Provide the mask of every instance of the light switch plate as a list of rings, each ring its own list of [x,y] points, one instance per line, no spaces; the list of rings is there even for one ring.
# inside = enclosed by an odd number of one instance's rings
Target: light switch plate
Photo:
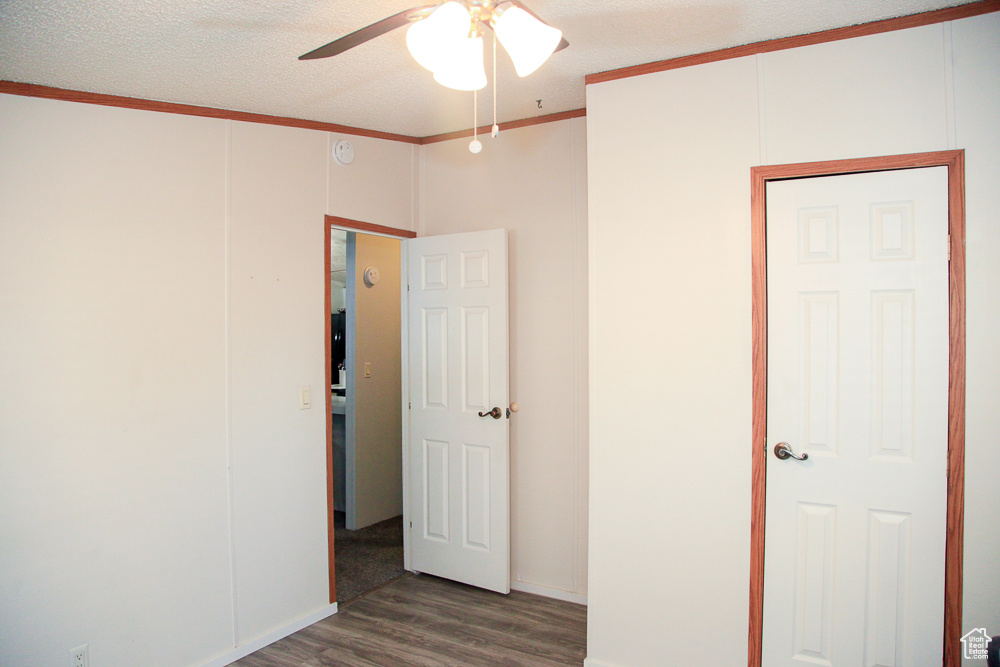
[[[311,386],[301,386],[300,389],[300,409],[311,409]]]

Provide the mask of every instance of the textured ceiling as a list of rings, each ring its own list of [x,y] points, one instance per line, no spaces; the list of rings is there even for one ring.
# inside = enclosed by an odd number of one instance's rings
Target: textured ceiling
[[[297,56],[389,15],[430,0],[9,0],[0,0],[0,79],[102,93],[329,122],[420,137],[472,127],[472,95],[443,88],[412,60],[405,48],[405,27],[332,58],[298,62]],[[590,73],[765,40],[926,11],[964,3],[953,0],[525,0],[534,11],[562,30],[570,45],[527,78],[518,79],[502,47],[498,47],[498,115],[501,122],[585,107],[584,76]],[[479,94],[479,124],[489,124],[493,110],[490,86]],[[487,40],[487,72],[492,60]]]

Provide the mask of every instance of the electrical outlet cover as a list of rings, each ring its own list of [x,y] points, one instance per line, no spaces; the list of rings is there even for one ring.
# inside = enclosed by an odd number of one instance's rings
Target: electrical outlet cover
[[[88,645],[81,645],[70,650],[69,659],[69,663],[70,667],[89,667],[89,652]]]

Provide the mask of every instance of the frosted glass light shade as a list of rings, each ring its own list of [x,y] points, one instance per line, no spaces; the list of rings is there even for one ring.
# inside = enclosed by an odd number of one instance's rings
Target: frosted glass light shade
[[[545,24],[523,9],[509,3],[501,3],[494,12],[491,24],[498,39],[513,61],[517,73],[521,78],[529,75],[548,59],[562,39],[561,31]]]
[[[444,3],[427,17],[412,24],[407,30],[406,41],[408,49],[416,61],[424,68],[434,72],[456,58],[460,43],[468,37],[471,23],[471,17],[467,9],[460,2],[450,1]]]
[[[470,91],[482,89],[487,85],[487,81],[484,64],[483,45],[483,37],[467,37],[452,45],[450,56],[434,70],[434,79],[440,84],[453,89],[463,91]]]

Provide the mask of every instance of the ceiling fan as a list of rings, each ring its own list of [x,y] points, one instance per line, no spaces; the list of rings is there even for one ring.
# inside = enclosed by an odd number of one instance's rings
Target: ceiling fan
[[[417,62],[434,73],[436,81],[450,88],[470,91],[485,88],[486,78],[483,63],[483,27],[489,27],[512,59],[519,77],[526,76],[539,67],[551,54],[569,46],[560,31],[547,24],[518,0],[450,0],[437,4],[412,8],[388,17],[300,56],[300,61],[334,56],[397,28],[410,24],[407,34],[407,46]]]

